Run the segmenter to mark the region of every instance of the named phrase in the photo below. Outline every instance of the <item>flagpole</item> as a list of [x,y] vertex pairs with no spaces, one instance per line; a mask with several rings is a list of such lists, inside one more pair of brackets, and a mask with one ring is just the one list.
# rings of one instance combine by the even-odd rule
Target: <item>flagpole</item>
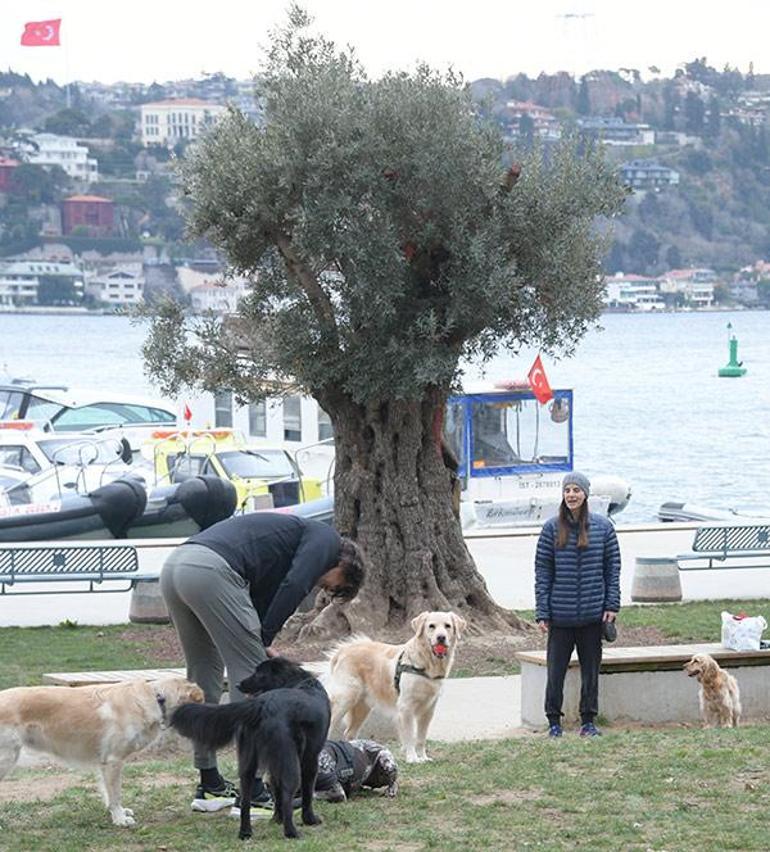
[[66,95],[66,107],[68,110],[71,106],[70,77],[69,70],[68,47],[68,42],[65,32],[65,36],[63,44],[64,62],[65,87]]

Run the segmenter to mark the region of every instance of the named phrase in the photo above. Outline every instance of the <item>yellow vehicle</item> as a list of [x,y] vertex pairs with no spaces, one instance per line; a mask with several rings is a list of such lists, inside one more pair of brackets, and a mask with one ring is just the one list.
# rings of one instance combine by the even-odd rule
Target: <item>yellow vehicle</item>
[[153,433],[153,440],[143,447],[143,455],[153,463],[157,480],[173,483],[201,474],[216,475],[228,480],[236,487],[239,509],[249,511],[259,508],[278,508],[316,499],[322,496],[320,480],[305,477],[289,453],[279,447],[248,446],[241,432],[230,429],[192,429],[188,430],[158,430]]

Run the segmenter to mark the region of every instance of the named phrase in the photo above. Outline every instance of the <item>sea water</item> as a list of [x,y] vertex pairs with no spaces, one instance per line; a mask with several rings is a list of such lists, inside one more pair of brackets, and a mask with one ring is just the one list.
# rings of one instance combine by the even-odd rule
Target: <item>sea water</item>
[[[633,494],[629,507],[617,518],[618,523],[654,521],[660,503],[672,500],[770,515],[770,311],[694,312],[651,314],[606,314],[580,343],[573,357],[557,360],[545,354],[542,359],[552,388],[574,388],[574,432],[575,466],[590,475],[614,474],[630,482]],[[144,373],[141,349],[148,329],[119,316],[0,314],[0,374],[29,377],[39,382],[158,396],[159,392]],[[524,378],[537,352],[527,349],[516,354],[502,353],[485,367],[486,380]],[[748,371],[741,379],[718,378],[716,371],[728,361],[727,322],[739,340],[739,357]],[[479,366],[467,367],[468,378],[480,376]]]

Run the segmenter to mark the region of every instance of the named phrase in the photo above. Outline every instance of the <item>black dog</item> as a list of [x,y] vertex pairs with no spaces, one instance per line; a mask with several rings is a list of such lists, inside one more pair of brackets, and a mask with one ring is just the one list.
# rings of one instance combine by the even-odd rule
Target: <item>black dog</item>
[[183,705],[172,714],[170,724],[183,735],[213,748],[221,748],[235,739],[238,755],[241,809],[239,838],[251,837],[250,805],[254,778],[258,774],[268,773],[275,803],[273,821],[282,822],[286,838],[295,838],[299,836],[293,821],[292,804],[295,791],[301,789],[302,818],[305,825],[316,825],[322,821],[313,813],[313,793],[320,753],[327,736],[330,719],[330,704],[325,689],[315,677],[301,667],[283,658],[272,658],[261,663],[253,674],[238,685],[241,692],[258,697],[252,700],[223,705]]

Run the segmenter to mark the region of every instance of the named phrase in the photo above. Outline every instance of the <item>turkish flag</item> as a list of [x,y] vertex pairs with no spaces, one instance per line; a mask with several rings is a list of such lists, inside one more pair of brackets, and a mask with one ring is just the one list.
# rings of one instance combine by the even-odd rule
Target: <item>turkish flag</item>
[[50,20],[26,23],[20,42],[22,46],[60,46],[60,32],[61,18]]
[[545,373],[543,365],[539,354],[528,372],[528,378],[530,386],[535,396],[540,403],[544,404],[553,398],[553,393]]
[[183,417],[185,421],[189,423],[192,418],[192,414],[191,410],[187,404],[185,404],[183,413]]

